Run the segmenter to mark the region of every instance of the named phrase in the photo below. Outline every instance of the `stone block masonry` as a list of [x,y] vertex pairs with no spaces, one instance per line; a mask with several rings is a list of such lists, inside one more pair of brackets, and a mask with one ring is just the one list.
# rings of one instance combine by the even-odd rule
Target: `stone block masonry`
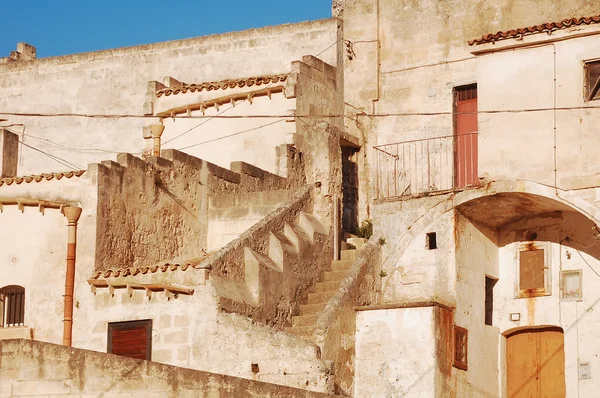
[[335,397],[330,395],[250,380],[187,369],[151,362],[34,341],[18,340],[5,340],[0,343],[0,355],[2,362],[0,369],[0,397],[42,396],[89,397],[95,396],[131,398],[136,397],[192,397],[205,396],[218,398],[223,397],[265,397],[276,398],[293,397],[316,398]]

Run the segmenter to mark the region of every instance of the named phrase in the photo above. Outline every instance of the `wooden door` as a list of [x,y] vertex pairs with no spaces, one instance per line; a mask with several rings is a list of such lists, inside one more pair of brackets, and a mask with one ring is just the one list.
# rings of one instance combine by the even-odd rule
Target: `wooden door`
[[457,88],[455,92],[455,102],[454,106],[455,112],[455,188],[461,188],[470,185],[478,185],[479,181],[478,176],[478,144],[477,85],[468,86]]
[[558,328],[541,329],[520,331],[509,336],[507,340],[507,398],[564,398],[566,393],[565,382],[565,375],[564,336],[562,330]]

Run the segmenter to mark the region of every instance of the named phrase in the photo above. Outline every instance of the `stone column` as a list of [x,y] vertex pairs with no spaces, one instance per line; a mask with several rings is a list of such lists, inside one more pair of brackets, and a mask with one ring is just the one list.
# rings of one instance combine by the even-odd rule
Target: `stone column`
[[11,132],[5,129],[0,128],[0,178],[10,177],[14,177],[17,175],[18,155],[18,146],[19,140],[18,135]]

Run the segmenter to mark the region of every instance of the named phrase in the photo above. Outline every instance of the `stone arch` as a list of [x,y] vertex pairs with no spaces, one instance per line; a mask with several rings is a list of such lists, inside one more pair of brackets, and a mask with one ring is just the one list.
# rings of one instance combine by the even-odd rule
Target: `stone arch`
[[[600,225],[600,211],[595,205],[571,192],[564,191],[550,186],[530,181],[518,180],[500,180],[490,182],[486,185],[477,189],[470,189],[440,197],[437,203],[425,211],[423,215],[413,222],[390,249],[386,257],[388,261],[397,261],[417,236],[423,235],[427,227],[446,212],[456,209],[462,212],[469,206],[487,200],[508,198],[513,197],[518,201],[525,203],[537,203],[542,214],[553,206],[562,211],[568,211],[582,215],[593,225]],[[385,291],[392,278],[387,278],[382,283],[382,293]],[[591,254],[595,257],[600,259],[600,243],[595,254]],[[397,271],[397,267],[392,267],[388,276],[392,276]]]

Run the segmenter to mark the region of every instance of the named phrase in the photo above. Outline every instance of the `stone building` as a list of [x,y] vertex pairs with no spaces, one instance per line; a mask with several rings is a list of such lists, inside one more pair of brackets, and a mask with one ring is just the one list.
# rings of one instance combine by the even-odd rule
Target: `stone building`
[[0,65],[0,222],[1,396],[50,395],[178,396],[531,397],[589,397],[600,388],[592,370],[600,365],[595,337],[600,321],[595,315],[600,289],[600,193],[597,126],[600,72],[600,17],[593,1],[462,1],[335,0],[331,19],[92,53],[37,59],[34,47],[21,43]]

